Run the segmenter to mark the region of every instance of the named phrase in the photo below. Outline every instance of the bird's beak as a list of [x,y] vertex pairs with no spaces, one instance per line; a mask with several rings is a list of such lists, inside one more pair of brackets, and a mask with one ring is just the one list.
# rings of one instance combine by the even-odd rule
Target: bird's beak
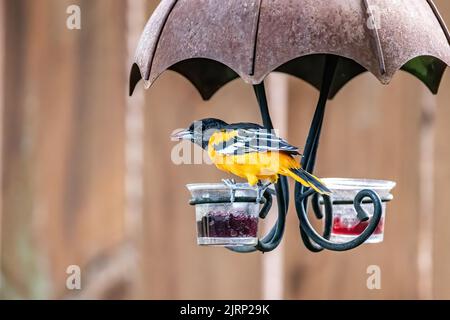
[[184,129],[172,135],[171,138],[178,141],[185,140],[190,140],[193,138],[193,134],[187,129]]

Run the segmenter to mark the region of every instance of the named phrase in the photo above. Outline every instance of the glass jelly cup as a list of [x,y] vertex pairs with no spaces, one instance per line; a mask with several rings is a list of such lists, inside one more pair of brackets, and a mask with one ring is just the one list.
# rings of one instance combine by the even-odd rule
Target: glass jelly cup
[[[382,217],[379,224],[370,238],[365,243],[379,243],[383,241],[384,237],[384,229],[386,217],[386,200],[392,199],[391,190],[395,187],[396,183],[391,181],[360,179],[330,178],[321,179],[332,192],[331,199],[333,203],[333,225],[330,240],[336,243],[344,243],[352,240],[359,236],[367,227],[370,221],[360,221],[357,217],[357,213],[352,203],[357,194],[362,190],[367,189],[375,191],[383,201],[382,204]],[[373,215],[373,203],[365,203],[361,206],[369,215],[370,219]]]
[[[237,184],[235,196],[237,200],[233,203],[230,202],[230,189],[223,184],[190,184],[186,186],[191,193],[194,201],[207,203],[199,203],[195,204],[197,228],[197,241],[198,245],[213,246],[255,246],[258,242],[258,225],[260,205],[256,201],[248,202],[240,202],[239,198],[256,198],[257,194],[256,188],[251,187],[247,184]],[[218,199],[227,199],[227,202],[213,203]]]

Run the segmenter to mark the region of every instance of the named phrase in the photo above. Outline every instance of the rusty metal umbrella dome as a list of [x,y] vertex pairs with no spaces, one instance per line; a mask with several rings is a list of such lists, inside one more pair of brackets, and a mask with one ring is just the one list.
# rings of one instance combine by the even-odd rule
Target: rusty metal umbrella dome
[[[313,172],[327,100],[335,96],[344,85],[359,74],[369,70],[382,84],[388,84],[398,70],[406,71],[421,80],[436,95],[443,75],[450,62],[450,33],[432,0],[208,0],[162,0],[146,26],[139,43],[130,78],[130,95],[142,79],[148,89],[164,71],[170,70],[180,73],[194,85],[205,100],[209,99],[224,85],[239,77],[254,87],[265,127],[273,129],[268,109],[264,86],[264,80],[268,74],[275,71],[289,74],[304,80],[320,90],[319,100],[305,147],[302,165],[308,171]],[[372,190],[362,190],[352,202],[360,220],[367,220],[367,213],[360,207],[363,202],[373,203],[374,213],[369,225],[359,237],[347,243],[329,242],[333,204],[328,197],[323,197],[324,213],[319,206],[319,195],[297,183],[295,193],[295,202],[300,224],[301,238],[309,250],[316,252],[326,249],[337,251],[349,250],[365,242],[375,230],[381,217],[381,203],[391,199],[382,199]],[[268,235],[259,241],[256,247],[230,248],[237,252],[270,251],[277,247],[283,235],[289,201],[287,180],[282,178],[276,186],[278,209],[278,221]],[[309,197],[317,218],[325,218],[324,235],[319,235],[312,227],[306,214]],[[259,216],[265,217],[272,203],[270,191],[265,193],[266,203]]]

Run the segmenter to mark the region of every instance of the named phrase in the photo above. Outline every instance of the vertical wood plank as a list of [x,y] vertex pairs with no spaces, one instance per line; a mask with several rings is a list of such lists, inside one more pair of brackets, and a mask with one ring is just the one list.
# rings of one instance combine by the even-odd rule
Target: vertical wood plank
[[[64,194],[55,196],[64,198],[62,211],[66,215],[62,221],[66,247],[72,247],[65,259],[64,264],[73,259],[77,260],[87,273],[90,267],[94,269],[103,264],[101,256],[109,254],[115,255],[114,249],[122,243],[124,235],[124,217],[125,199],[124,180],[125,160],[124,156],[125,134],[125,104],[127,75],[122,64],[126,59],[127,49],[126,45],[125,2],[120,0],[107,0],[89,1],[85,0],[80,2],[83,16],[83,26],[78,35],[80,41],[76,51],[76,58],[70,63],[75,65],[75,92],[68,139],[65,143],[68,147],[65,160],[66,170],[64,175],[63,190]],[[67,29],[63,37],[77,36]]]
[[[448,119],[450,119],[450,74],[448,69],[443,79],[437,99],[436,131],[435,162],[435,171],[433,175],[435,179],[434,187],[435,191],[433,200],[434,208],[433,212],[426,212],[423,214],[434,215],[433,242],[433,297],[437,299],[450,299],[450,292],[448,289],[450,285],[450,274],[448,271],[450,263],[450,254],[449,250],[450,244],[450,202],[447,201],[450,188],[450,145],[448,137],[450,136],[450,128],[448,124]],[[434,0],[448,26],[450,23],[450,2],[445,0]]]
[[4,68],[5,54],[6,49],[5,40],[6,21],[5,12],[5,0],[0,0],[0,297],[2,294],[3,283],[2,262],[2,230],[3,226],[2,222],[3,206],[3,123],[4,101],[4,92],[5,72]]
[[[46,0],[41,2],[27,1],[8,1],[7,70],[5,122],[4,205],[6,232],[3,237],[8,243],[3,252],[4,271],[11,286],[7,289],[8,295],[32,298],[60,297],[69,294],[65,286],[67,265],[78,264],[86,274],[102,265],[105,255],[123,241],[124,179],[124,105],[126,76],[122,66],[126,56],[124,2],[119,0],[79,1]],[[66,25],[66,8],[73,4],[80,5],[82,14],[82,30],[67,30]]]
[[27,10],[25,1],[8,1],[6,5],[7,16],[6,21],[6,46],[10,49],[6,51],[5,74],[8,80],[5,84],[5,101],[3,134],[4,138],[3,159],[4,166],[3,170],[4,176],[2,188],[3,194],[3,219],[2,223],[3,231],[2,270],[4,282],[2,296],[7,298],[46,297],[48,292],[44,286],[48,279],[38,261],[40,252],[36,244],[32,230],[33,208],[35,203],[34,190],[34,154],[33,139],[35,132],[33,113],[33,107],[28,101],[34,101],[34,96],[29,96],[29,100],[26,99],[26,93],[30,94],[29,80],[33,80],[33,74],[26,75],[31,62],[31,58],[24,49],[27,45],[28,35],[27,29],[34,24],[32,14]]
[[[273,73],[266,79],[269,109],[271,114],[274,127],[280,137],[288,137],[288,126],[289,96],[288,92],[289,86],[289,81],[286,75]],[[284,260],[285,250],[284,243],[281,243],[275,251],[269,254],[265,254],[262,259],[262,291],[263,299],[270,300],[279,300],[284,298]],[[260,224],[264,226],[267,234],[276,222],[278,211],[278,207],[274,204],[268,217],[265,222]]]
[[[142,244],[143,202],[144,193],[143,186],[143,167],[144,141],[144,103],[145,105],[144,91],[140,88],[142,90],[137,90],[132,97],[127,97],[126,102],[126,140],[125,144],[126,164],[126,172],[125,185],[126,197],[125,230],[126,236],[130,241],[133,247],[129,250],[136,250],[134,256],[136,256]],[[127,36],[128,50],[125,71],[128,74],[133,63],[136,46],[139,40],[140,35],[146,23],[145,18],[146,4],[146,0],[127,0]],[[133,293],[134,297],[140,297],[144,289],[140,280],[144,271],[138,265],[139,259],[135,259],[133,276]]]
[[[449,250],[450,244],[450,203],[447,199],[450,188],[450,145],[448,137],[450,136],[450,129],[448,123],[448,119],[450,119],[450,74],[447,73],[443,81],[437,100],[436,133],[435,162],[435,170],[434,175],[435,179],[435,183],[434,187],[435,191],[433,200],[434,208],[434,212],[425,212],[429,215],[433,215],[435,220],[433,232],[433,272],[434,276],[433,283],[433,290],[434,298],[439,299],[450,299],[450,292],[448,289],[450,285],[450,272],[449,274],[450,256]],[[447,6],[448,10],[448,16],[450,16],[450,6]]]
[[420,147],[419,158],[420,191],[419,216],[420,227],[418,229],[418,248],[417,257],[418,279],[418,293],[420,299],[433,299],[433,239],[435,208],[434,204],[435,190],[435,139],[436,129],[437,99],[425,87],[421,89],[421,98],[419,101],[421,108],[420,137],[419,144]]

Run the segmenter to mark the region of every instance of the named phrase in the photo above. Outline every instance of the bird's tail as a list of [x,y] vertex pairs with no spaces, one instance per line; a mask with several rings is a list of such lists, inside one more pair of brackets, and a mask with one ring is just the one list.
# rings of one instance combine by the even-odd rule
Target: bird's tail
[[332,193],[320,179],[309,173],[302,168],[298,168],[300,169],[291,169],[290,171],[291,175],[290,176],[297,181],[303,185],[307,187],[310,187],[320,194],[330,195]]

